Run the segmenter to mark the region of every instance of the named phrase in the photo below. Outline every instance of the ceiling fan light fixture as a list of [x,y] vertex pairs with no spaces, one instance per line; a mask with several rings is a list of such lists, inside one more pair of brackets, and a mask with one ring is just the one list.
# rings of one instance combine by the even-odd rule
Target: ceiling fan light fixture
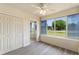
[[46,14],[46,10],[41,10],[40,13],[41,15],[45,15]]

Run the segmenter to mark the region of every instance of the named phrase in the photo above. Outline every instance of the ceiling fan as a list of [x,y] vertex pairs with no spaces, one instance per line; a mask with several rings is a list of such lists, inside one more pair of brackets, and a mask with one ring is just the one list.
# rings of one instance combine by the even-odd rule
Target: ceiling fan
[[41,9],[40,12],[40,14],[45,15],[47,11],[48,10],[44,8],[46,7],[44,3],[40,3],[39,5]]
[[40,10],[39,13],[39,14],[44,16],[48,10],[47,7],[48,6],[44,3],[39,3],[35,5],[32,5],[32,7],[34,7]]

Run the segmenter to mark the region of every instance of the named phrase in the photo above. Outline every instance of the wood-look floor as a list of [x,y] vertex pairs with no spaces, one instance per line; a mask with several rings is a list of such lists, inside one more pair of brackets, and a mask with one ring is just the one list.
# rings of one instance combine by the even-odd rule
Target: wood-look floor
[[77,53],[71,51],[61,48],[54,46],[52,46],[42,42],[32,42],[29,46],[17,49],[17,50],[12,51],[5,54],[3,55],[77,55]]

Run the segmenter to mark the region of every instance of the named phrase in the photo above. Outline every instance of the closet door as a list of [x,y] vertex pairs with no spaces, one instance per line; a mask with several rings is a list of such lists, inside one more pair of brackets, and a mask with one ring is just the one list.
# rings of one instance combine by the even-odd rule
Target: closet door
[[2,20],[2,16],[0,14],[0,54],[4,53],[3,52],[3,48],[2,50],[3,46],[2,48],[3,44],[3,40],[2,42],[3,38],[3,26],[2,28],[3,25]]
[[23,28],[22,19],[17,19],[19,20],[18,27],[18,40],[16,40],[20,43],[18,43],[19,47],[22,47],[23,41],[23,29],[22,31]]
[[16,21],[15,26],[15,32],[16,44],[16,48],[18,48],[22,47],[22,27],[21,20],[17,18],[16,17],[15,23]]
[[8,38],[9,36],[8,45],[8,50],[10,51],[16,49],[15,42],[16,41],[15,38],[15,18],[11,16],[8,17],[9,23],[9,27],[8,27],[9,29],[9,33]]
[[23,28],[22,24],[22,20],[16,17],[7,15],[2,15],[1,13],[0,18],[0,54],[6,53],[6,52],[14,50],[18,48],[22,47],[22,42],[23,32],[22,28],[23,30],[22,26]]
[[4,53],[8,51],[8,38],[9,40],[8,35],[8,21],[7,16],[3,15],[2,20],[3,18],[3,49]]

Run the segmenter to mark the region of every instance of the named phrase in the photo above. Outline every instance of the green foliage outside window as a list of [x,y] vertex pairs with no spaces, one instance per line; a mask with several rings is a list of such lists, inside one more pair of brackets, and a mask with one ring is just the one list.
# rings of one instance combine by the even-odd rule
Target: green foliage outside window
[[[65,26],[66,22],[63,20],[56,20],[55,22],[55,26],[56,30],[65,30],[66,28],[66,24]],[[54,22],[52,22],[52,26],[54,29]]]

